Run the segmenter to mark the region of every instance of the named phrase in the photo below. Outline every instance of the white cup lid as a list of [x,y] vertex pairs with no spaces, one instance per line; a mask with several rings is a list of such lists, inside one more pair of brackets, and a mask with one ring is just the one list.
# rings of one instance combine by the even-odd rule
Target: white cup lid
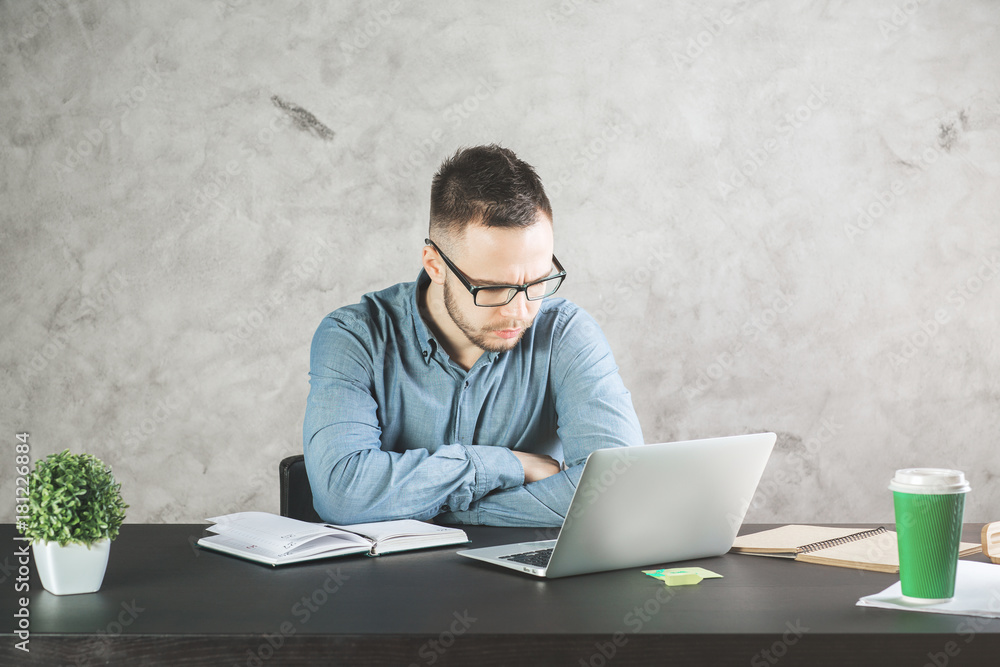
[[963,472],[956,470],[933,468],[910,468],[897,470],[894,477],[889,484],[889,490],[905,493],[918,494],[942,494],[967,493],[972,489],[965,477]]

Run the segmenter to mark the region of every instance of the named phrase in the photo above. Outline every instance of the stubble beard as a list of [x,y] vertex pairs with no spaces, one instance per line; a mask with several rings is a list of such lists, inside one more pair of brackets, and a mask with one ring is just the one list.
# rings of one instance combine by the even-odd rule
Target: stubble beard
[[[443,289],[446,309],[453,322],[474,345],[487,352],[505,352],[514,348],[521,340],[532,322],[525,323],[514,320],[504,322],[500,325],[477,329],[468,322],[462,314],[447,281],[445,281]],[[490,332],[522,327],[517,338],[504,340],[491,337]]]

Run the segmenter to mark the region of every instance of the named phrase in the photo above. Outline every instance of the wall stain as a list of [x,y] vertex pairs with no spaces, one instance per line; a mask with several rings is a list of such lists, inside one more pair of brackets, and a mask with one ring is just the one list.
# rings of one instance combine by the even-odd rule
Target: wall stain
[[[803,440],[799,435],[792,433],[780,431],[774,431],[776,435],[776,442],[774,448],[777,451],[786,451],[797,452],[802,448]],[[771,429],[764,429],[756,432],[764,432]]]
[[301,130],[309,133],[325,141],[332,141],[335,136],[335,132],[317,119],[312,113],[297,105],[287,102],[276,95],[272,95],[271,100],[274,105],[288,114],[297,128]]
[[938,143],[946,152],[950,152],[951,149],[958,140],[960,130],[963,131],[968,129],[969,122],[965,110],[961,110],[957,115],[957,118],[952,120],[939,122],[940,134],[939,132]]

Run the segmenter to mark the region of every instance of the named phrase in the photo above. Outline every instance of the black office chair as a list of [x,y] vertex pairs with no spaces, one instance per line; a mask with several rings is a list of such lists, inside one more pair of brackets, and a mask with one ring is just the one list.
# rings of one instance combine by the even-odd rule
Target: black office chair
[[307,474],[303,455],[295,455],[283,459],[279,465],[280,495],[280,515],[310,522],[323,522],[313,507],[313,498]]

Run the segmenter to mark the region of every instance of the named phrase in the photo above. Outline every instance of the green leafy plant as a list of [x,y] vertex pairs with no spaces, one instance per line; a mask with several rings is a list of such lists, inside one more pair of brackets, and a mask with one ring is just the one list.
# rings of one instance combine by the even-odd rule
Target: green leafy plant
[[36,463],[28,478],[28,507],[25,521],[17,526],[23,534],[33,542],[57,542],[61,547],[73,543],[90,545],[105,538],[113,540],[117,537],[127,507],[120,493],[120,484],[101,460],[90,454],[72,454],[68,449],[58,454],[51,454]]

